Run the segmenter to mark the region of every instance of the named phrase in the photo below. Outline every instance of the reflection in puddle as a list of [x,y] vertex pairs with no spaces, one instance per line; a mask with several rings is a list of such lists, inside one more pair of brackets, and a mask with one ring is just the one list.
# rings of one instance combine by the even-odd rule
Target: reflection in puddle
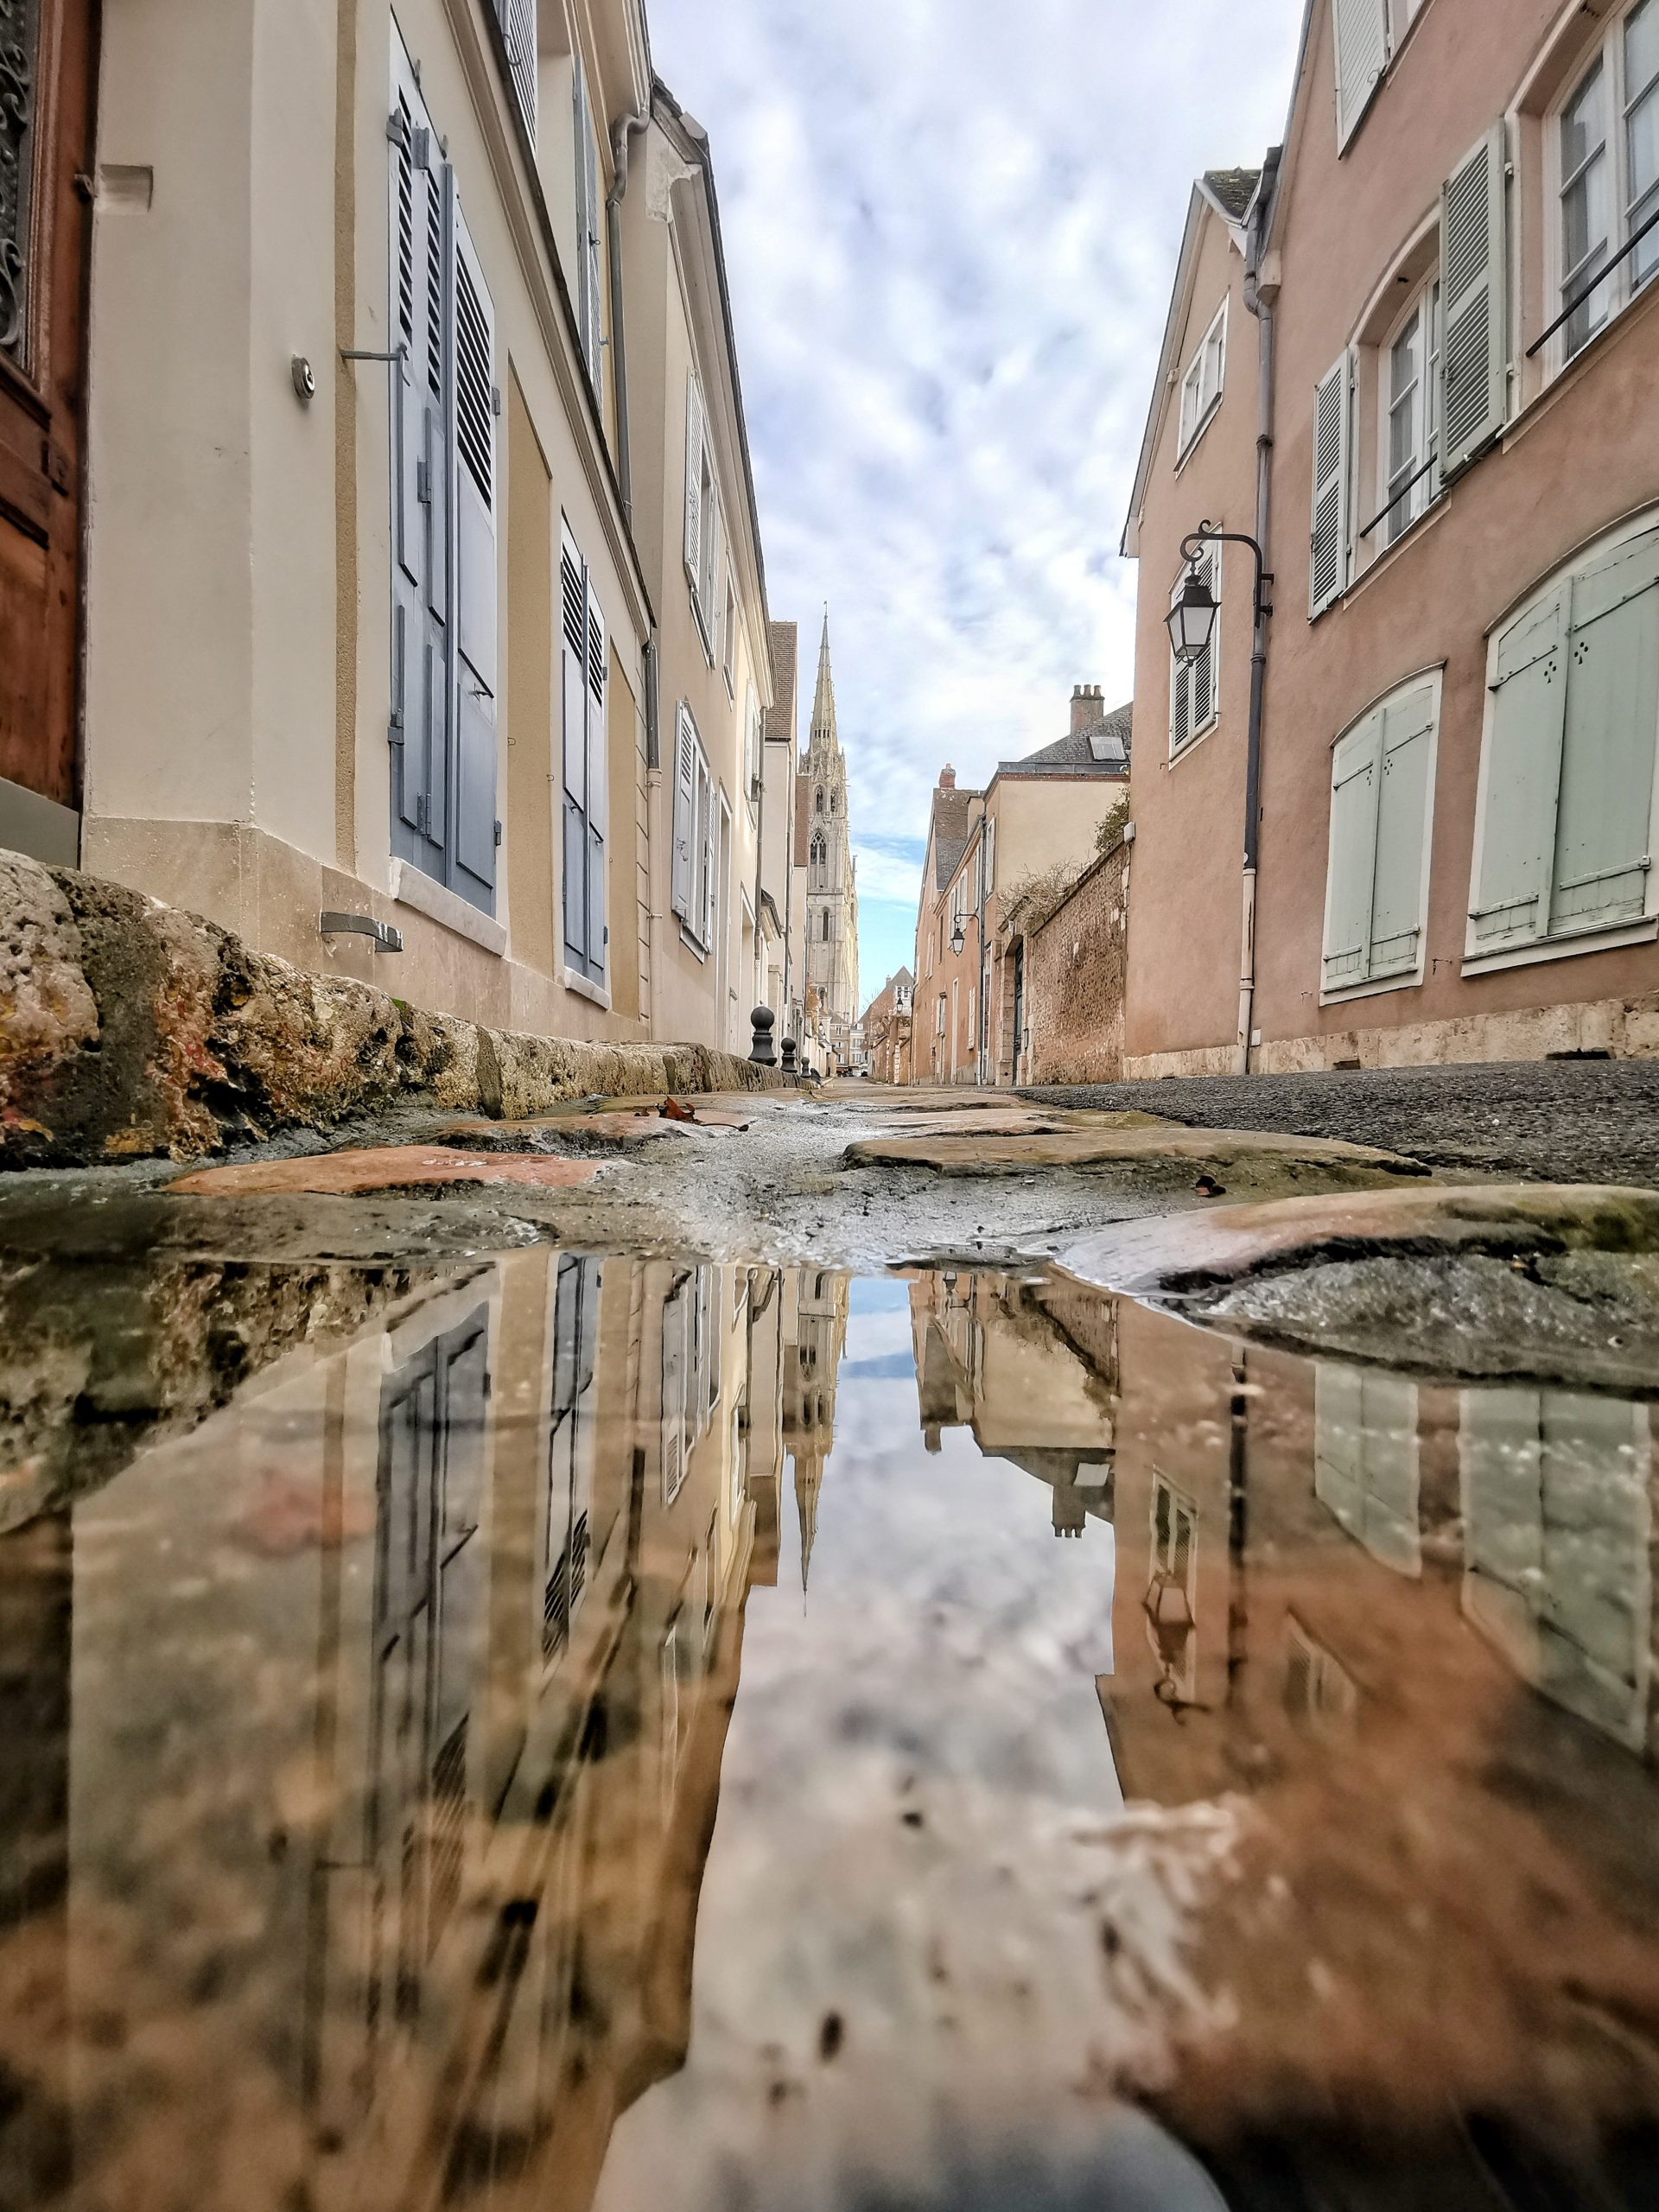
[[1241,1345],[1068,1283],[945,1271],[903,1281],[531,1252],[426,1282],[340,1270],[99,1280],[92,1309],[124,1315],[119,1358],[94,1371],[71,1270],[35,1285],[7,1357],[0,1500],[0,2206],[277,2208],[532,2203],[558,2212],[900,2207],[1650,2204],[1659,2093],[1659,1822],[1652,1778],[1651,1409],[1621,1400],[1516,1389],[1462,1392]]

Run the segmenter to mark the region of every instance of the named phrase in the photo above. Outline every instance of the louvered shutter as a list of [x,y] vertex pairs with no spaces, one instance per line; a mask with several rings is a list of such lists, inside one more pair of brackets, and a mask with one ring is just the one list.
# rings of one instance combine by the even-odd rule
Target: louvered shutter
[[702,551],[702,462],[703,436],[702,400],[695,373],[687,374],[685,496],[683,540],[683,559],[693,589],[700,589]]
[[671,910],[687,922],[691,919],[694,882],[694,844],[696,825],[696,750],[687,711],[682,704],[677,715],[671,899]]
[[1482,772],[1479,875],[1471,916],[1470,950],[1477,955],[1535,941],[1548,933],[1567,685],[1564,636],[1567,594],[1563,587],[1529,610],[1497,640],[1490,727]]
[[493,304],[459,204],[454,208],[455,452],[458,683],[456,810],[452,887],[486,910],[493,910],[496,875],[497,689],[499,601]]
[[1565,728],[1551,908],[1552,931],[1582,929],[1640,918],[1647,909],[1651,857],[1649,845],[1656,734],[1659,731],[1659,533],[1650,531],[1575,575],[1571,587]]
[[1338,142],[1339,152],[1345,148],[1369,106],[1388,65],[1390,54],[1389,0],[1332,0],[1336,73]]
[[[1191,668],[1190,707],[1192,734],[1195,735],[1214,720],[1218,707],[1218,663],[1221,618],[1218,613],[1206,645]],[[1198,574],[1218,605],[1221,600],[1220,548],[1211,545],[1200,559]]]
[[597,156],[593,115],[583,68],[579,56],[575,64],[573,87],[573,127],[575,149],[578,322],[582,346],[590,379],[597,390],[600,379],[602,323],[600,271],[600,215]]
[[1429,798],[1428,775],[1434,725],[1434,687],[1425,683],[1389,705],[1382,717],[1377,794],[1374,886],[1370,925],[1369,976],[1373,980],[1414,971],[1419,963],[1426,819]]
[[582,563],[568,531],[563,537],[560,570],[563,780],[562,902],[565,957],[570,964],[585,972],[588,963],[588,748],[587,695],[587,583]]
[[607,670],[605,626],[590,582],[587,601],[588,645],[586,694],[588,724],[588,809],[587,812],[588,969],[593,981],[602,982],[606,971],[607,900],[606,842],[607,821],[607,766],[605,714]]
[[683,1480],[688,1424],[688,1386],[690,1365],[689,1278],[683,1276],[674,1286],[664,1306],[662,1319],[660,1440],[662,1501],[671,1505]]
[[1310,567],[1310,619],[1317,616],[1344,591],[1348,582],[1350,396],[1350,358],[1345,353],[1319,382],[1315,394],[1313,474]]
[[451,442],[448,435],[453,293],[448,274],[453,181],[412,70],[400,48],[395,59],[391,120],[391,314],[396,343],[404,349],[393,373],[393,507],[391,774],[393,851],[436,877],[443,877],[448,821],[448,773],[454,710],[451,656]]
[[512,89],[532,141],[537,136],[537,0],[494,0],[495,12],[501,26],[507,52]]
[[1448,482],[1501,432],[1505,420],[1507,385],[1507,320],[1505,309],[1504,132],[1501,124],[1486,136],[1447,181],[1442,193],[1440,290],[1443,337],[1440,359],[1440,476]]
[[719,856],[719,832],[718,812],[711,774],[706,760],[699,760],[699,810],[702,824],[700,868],[699,935],[705,950],[713,947],[716,905],[716,883]]
[[1372,904],[1376,876],[1378,794],[1382,713],[1377,709],[1333,748],[1323,979],[1325,989],[1337,989],[1366,981],[1370,976]]

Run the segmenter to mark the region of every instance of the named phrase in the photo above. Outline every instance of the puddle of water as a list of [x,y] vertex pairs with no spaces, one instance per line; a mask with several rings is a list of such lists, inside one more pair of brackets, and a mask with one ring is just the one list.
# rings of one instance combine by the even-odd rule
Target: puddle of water
[[945,1272],[899,1281],[527,1252],[429,1281],[345,1269],[60,1271],[35,1279],[1,1370],[0,2208],[539,2207],[556,2212],[893,2212],[893,2208],[1636,2206],[1659,2196],[1659,1808],[1654,1785],[1651,1411],[1644,1403],[1548,1390],[1447,1389],[1243,1345],[1066,1282]]

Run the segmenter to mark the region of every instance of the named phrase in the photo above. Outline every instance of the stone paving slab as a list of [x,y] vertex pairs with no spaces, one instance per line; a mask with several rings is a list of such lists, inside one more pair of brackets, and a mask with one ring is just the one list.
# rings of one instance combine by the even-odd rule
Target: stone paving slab
[[1441,1185],[1309,1196],[1168,1214],[1116,1224],[1069,1246],[1061,1256],[1065,1270],[1099,1287],[1149,1295],[1192,1284],[1234,1281],[1255,1271],[1305,1262],[1321,1253],[1350,1257],[1363,1252],[1483,1249],[1517,1252],[1542,1246],[1642,1251],[1659,1249],[1659,1197],[1641,1188],[1515,1184],[1450,1188]]
[[952,1133],[874,1137],[853,1141],[843,1156],[846,1166],[918,1166],[952,1176],[999,1176],[1051,1170],[1185,1166],[1220,1175],[1312,1168],[1332,1179],[1427,1174],[1421,1164],[1369,1147],[1332,1140],[1310,1139],[1274,1133],[1142,1127],[1064,1128],[1049,1135],[982,1135]]
[[404,1145],[346,1150],[314,1156],[253,1161],[198,1171],[168,1185],[175,1193],[235,1198],[299,1192],[323,1195],[346,1195],[437,1185],[516,1185],[539,1187],[568,1187],[589,1182],[599,1172],[601,1162],[540,1153],[466,1154],[444,1147]]

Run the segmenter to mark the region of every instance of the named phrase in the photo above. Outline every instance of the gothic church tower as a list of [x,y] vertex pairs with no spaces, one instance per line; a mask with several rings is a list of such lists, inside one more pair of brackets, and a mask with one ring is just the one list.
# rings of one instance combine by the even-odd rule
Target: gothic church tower
[[855,862],[850,849],[846,766],[838,736],[830,661],[826,607],[808,746],[799,768],[800,804],[806,818],[806,982],[814,1014],[809,1020],[827,1046],[831,1067],[850,1064],[858,1007],[857,904]]

